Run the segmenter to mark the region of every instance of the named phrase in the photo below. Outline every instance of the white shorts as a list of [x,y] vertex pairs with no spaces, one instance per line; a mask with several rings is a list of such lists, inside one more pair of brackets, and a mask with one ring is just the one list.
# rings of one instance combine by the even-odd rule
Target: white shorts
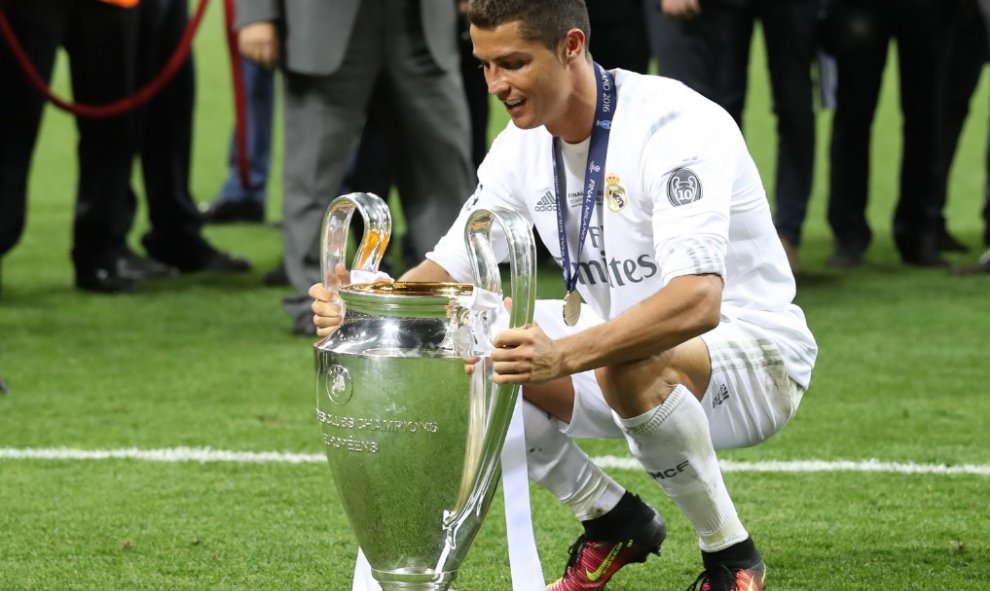
[[[744,322],[723,318],[719,326],[702,336],[709,350],[712,366],[712,377],[701,402],[708,419],[715,449],[747,447],[766,440],[782,428],[794,416],[805,390],[786,373],[779,348],[770,340]],[[623,438],[623,434],[604,398],[593,370],[571,375],[575,393],[571,423],[559,422],[558,429],[572,437],[607,438]],[[567,327],[561,316],[562,301],[537,301],[534,319],[548,335],[554,338],[574,333],[602,321],[589,307],[582,306],[581,320],[576,327]]]

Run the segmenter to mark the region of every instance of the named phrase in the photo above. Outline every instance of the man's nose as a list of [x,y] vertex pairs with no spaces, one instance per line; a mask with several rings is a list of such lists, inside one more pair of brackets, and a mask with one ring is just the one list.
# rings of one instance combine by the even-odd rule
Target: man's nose
[[485,73],[486,80],[489,94],[496,96],[504,95],[508,93],[510,87],[499,69],[493,66],[487,69]]

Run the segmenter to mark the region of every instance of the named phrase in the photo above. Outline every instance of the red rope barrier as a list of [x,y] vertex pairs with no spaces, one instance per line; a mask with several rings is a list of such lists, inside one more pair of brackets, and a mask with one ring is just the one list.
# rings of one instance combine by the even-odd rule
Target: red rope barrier
[[246,100],[237,34],[234,24],[235,18],[235,9],[234,0],[224,0],[225,14],[226,37],[231,66],[232,81],[234,92],[235,124],[235,145],[237,165],[241,186],[245,189],[252,189],[252,181],[250,175],[250,168],[247,155]]
[[0,31],[28,80],[44,97],[58,107],[80,117],[96,118],[116,116],[140,106],[152,98],[171,80],[187,58],[190,50],[192,40],[200,23],[209,0],[200,0],[193,18],[189,23],[175,51],[161,72],[133,95],[110,103],[99,105],[89,105],[70,102],[54,95],[27,56],[10,26],[5,13],[0,9]]
[[[150,81],[133,95],[107,104],[91,105],[71,102],[54,95],[47,83],[39,74],[22,47],[16,35],[10,26],[4,11],[0,8],[0,33],[29,82],[40,94],[57,107],[80,117],[101,118],[117,116],[134,109],[153,98],[164,86],[168,84],[188,57],[193,39],[201,23],[209,0],[200,0],[193,17],[189,22],[175,50],[162,70]],[[246,111],[246,101],[236,33],[234,26],[234,0],[225,0],[225,33],[230,57],[235,107],[235,143],[238,170],[241,183],[244,188],[251,188],[250,169],[247,156]]]

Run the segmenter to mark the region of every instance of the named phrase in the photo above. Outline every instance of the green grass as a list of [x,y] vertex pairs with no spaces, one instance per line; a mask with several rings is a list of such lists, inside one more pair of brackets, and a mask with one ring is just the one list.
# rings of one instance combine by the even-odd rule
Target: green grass
[[[319,430],[313,415],[313,363],[309,341],[291,336],[279,302],[284,290],[260,287],[260,275],[278,261],[281,244],[276,228],[241,226],[206,230],[212,242],[253,259],[255,271],[235,278],[197,276],[161,281],[130,297],[95,296],[74,291],[68,254],[75,179],[75,130],[72,118],[49,108],[32,169],[28,228],[20,245],[4,260],[4,291],[0,299],[0,371],[13,391],[0,399],[0,448],[66,447],[88,449],[203,447],[234,450],[321,453]],[[0,460],[0,590],[349,589],[355,546],[325,465]],[[721,454],[731,460],[879,460],[945,464],[990,464],[990,438],[984,425],[990,406],[987,376],[990,278],[955,278],[943,272],[900,266],[889,235],[900,155],[896,79],[890,66],[874,131],[870,218],[877,235],[864,268],[841,272],[824,267],[830,240],[823,216],[829,114],[819,116],[819,166],[802,254],[809,272],[800,282],[798,298],[822,347],[813,383],[793,424],[761,447]],[[725,476],[739,511],[769,560],[772,589],[811,590],[990,588],[987,477],[853,473],[765,474],[731,472]],[[212,9],[196,44],[199,81],[192,190],[200,201],[211,200],[224,178],[231,109],[217,7]],[[690,527],[658,488],[641,472],[613,471],[614,476],[664,512],[672,530],[662,558],[622,572],[609,589],[631,591],[685,588],[700,566]],[[969,262],[978,250],[988,89],[983,81],[952,176],[948,218],[951,226],[975,251],[952,261]],[[455,586],[462,591],[486,591],[510,588],[500,494]],[[554,579],[579,528],[567,510],[533,488],[538,541],[547,576]],[[758,51],[746,123],[750,146],[772,194],[773,127],[761,57]],[[627,455],[620,441],[582,441],[592,455]],[[546,269],[539,284],[542,295],[560,294],[560,277]],[[270,217],[277,220],[281,194],[276,181],[270,191]],[[65,94],[67,73],[63,62],[55,86]]]

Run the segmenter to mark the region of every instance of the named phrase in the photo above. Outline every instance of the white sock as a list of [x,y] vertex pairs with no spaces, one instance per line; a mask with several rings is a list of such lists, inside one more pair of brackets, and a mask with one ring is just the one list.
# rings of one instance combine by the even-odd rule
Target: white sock
[[615,507],[625,492],[624,488],[607,475],[567,436],[558,430],[554,419],[544,411],[524,400],[523,410],[529,479],[544,487],[557,499],[571,508],[579,520],[586,521],[603,515]]
[[702,551],[710,552],[721,550],[746,539],[748,534],[738,517],[723,480],[711,440],[708,422],[701,405],[685,386],[678,385],[664,403],[642,415],[626,419],[614,415],[623,430],[632,453],[695,527]]

